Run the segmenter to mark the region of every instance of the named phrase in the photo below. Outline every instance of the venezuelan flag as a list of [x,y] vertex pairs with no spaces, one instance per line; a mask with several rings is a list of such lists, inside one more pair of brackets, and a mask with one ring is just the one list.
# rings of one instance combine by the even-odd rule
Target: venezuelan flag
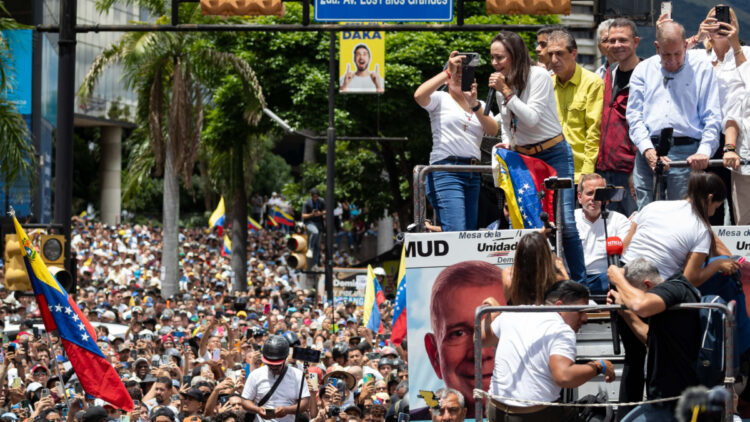
[[13,220],[17,236],[21,245],[25,265],[45,328],[49,333],[57,329],[63,346],[73,368],[83,388],[87,394],[106,401],[119,408],[130,412],[134,406],[131,398],[117,373],[96,343],[97,338],[95,331],[70,295],[62,288],[56,279],[49,271],[14,215]]
[[209,228],[211,229],[217,226],[223,227],[225,220],[225,205],[224,200],[222,196],[216,208],[211,215],[209,219]]
[[269,215],[267,219],[267,225],[270,227],[278,227],[279,224]]
[[232,252],[231,247],[232,249],[231,239],[225,234],[223,237],[223,245],[221,253],[222,256],[226,256],[231,255]]
[[294,218],[277,207],[274,208],[273,218],[277,223],[288,226],[293,227],[295,222]]
[[[496,160],[493,164],[497,187],[504,191],[510,215],[512,227],[516,229],[525,228],[539,228],[544,227],[539,214],[543,211],[547,212],[551,220],[553,220],[553,191],[544,189],[544,180],[549,177],[556,176],[556,170],[541,160],[498,147],[495,156]],[[539,192],[544,192],[543,199],[540,199]]]
[[378,300],[377,301],[378,294],[383,295],[381,286],[374,274],[372,267],[368,265],[364,308],[363,321],[366,327],[375,333],[383,333],[384,329],[382,324]]
[[248,217],[248,221],[247,225],[249,230],[253,231],[257,231],[262,229],[262,227],[257,221],[250,217]]
[[398,275],[397,277],[398,281],[396,297],[393,315],[393,323],[391,341],[394,345],[400,345],[405,338],[407,333],[406,290],[405,261],[405,244],[403,245]]

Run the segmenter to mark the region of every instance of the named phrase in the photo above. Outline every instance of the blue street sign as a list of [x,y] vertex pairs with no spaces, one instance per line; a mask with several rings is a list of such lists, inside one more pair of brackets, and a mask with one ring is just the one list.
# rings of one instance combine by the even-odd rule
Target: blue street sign
[[314,9],[315,13],[314,20],[324,22],[360,22],[419,21],[448,22],[453,20],[453,0],[315,0]]

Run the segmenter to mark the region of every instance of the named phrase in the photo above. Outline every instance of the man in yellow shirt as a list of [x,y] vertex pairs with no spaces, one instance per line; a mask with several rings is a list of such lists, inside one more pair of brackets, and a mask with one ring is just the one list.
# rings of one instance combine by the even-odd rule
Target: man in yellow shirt
[[549,34],[547,46],[547,53],[550,59],[550,65],[555,74],[553,78],[558,116],[563,129],[563,134],[573,151],[575,174],[575,182],[577,183],[581,174],[594,173],[599,148],[601,119],[603,103],[603,80],[594,73],[583,68],[576,63],[577,45],[573,36],[565,30],[559,30]]

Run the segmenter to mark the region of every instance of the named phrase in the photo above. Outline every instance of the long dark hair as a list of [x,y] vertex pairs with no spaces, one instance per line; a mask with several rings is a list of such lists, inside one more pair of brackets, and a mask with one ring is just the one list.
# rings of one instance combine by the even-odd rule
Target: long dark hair
[[514,90],[517,95],[521,94],[525,88],[528,80],[531,64],[531,60],[529,56],[528,50],[522,38],[517,33],[506,31],[501,31],[493,38],[491,43],[500,42],[508,52],[512,61],[512,66],[507,78],[507,82],[509,87]]
[[[713,173],[701,172],[692,172],[688,181],[687,198],[690,201],[693,211],[705,225],[708,230],[711,237],[711,245],[709,257],[716,255],[716,246],[711,225],[709,221],[709,204],[712,202],[722,202],[726,199],[727,195],[726,187],[720,177]],[[713,195],[710,199],[708,195]]]
[[545,292],[558,280],[554,264],[554,257],[548,245],[545,237],[540,232],[532,232],[523,236],[519,241],[514,259],[512,279],[509,291],[510,299],[514,305],[539,305],[543,304]]

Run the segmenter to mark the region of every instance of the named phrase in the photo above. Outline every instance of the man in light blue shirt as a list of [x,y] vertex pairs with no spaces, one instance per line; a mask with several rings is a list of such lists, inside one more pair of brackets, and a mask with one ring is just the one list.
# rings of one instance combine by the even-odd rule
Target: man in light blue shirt
[[[633,178],[639,210],[654,200],[654,172],[659,157],[666,167],[660,191],[666,190],[666,199],[674,200],[684,198],[690,169],[701,170],[707,167],[709,159],[719,146],[720,123],[722,118],[718,92],[718,83],[710,64],[706,61],[687,53],[684,27],[676,22],[666,22],[657,29],[655,46],[658,54],[643,61],[635,67],[630,80],[630,94],[627,107],[626,116],[629,126],[629,134],[637,149]],[[661,131],[666,128],[673,128],[673,144],[667,156],[658,157],[655,147]],[[668,169],[668,162],[688,160],[690,168]]]

